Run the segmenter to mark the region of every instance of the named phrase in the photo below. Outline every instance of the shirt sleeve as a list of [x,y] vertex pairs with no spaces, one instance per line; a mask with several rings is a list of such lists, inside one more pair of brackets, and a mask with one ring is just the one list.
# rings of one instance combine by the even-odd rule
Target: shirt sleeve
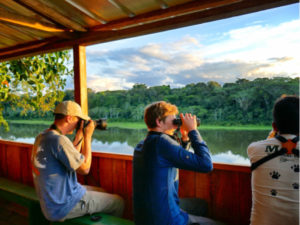
[[167,135],[161,135],[157,145],[158,150],[160,155],[162,156],[160,162],[161,166],[172,166],[181,169],[191,170],[201,172],[210,172],[213,168],[212,162],[208,147],[206,146],[205,142],[201,141],[198,131],[194,130],[188,133],[191,143],[195,153],[190,152],[186,150],[181,146],[174,140]]
[[60,162],[64,164],[68,170],[74,170],[74,171],[79,168],[79,166],[83,163],[84,159],[84,156],[79,152],[77,150],[74,146],[73,144],[66,136],[60,135],[59,140],[59,145],[58,143],[59,148],[57,152],[57,157],[60,161]]

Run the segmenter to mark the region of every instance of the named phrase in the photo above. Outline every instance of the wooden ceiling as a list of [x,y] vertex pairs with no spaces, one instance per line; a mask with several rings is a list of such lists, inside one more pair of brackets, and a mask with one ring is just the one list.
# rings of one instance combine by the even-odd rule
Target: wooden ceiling
[[71,48],[75,45],[88,45],[105,42],[177,28],[230,17],[276,7],[299,2],[297,0],[0,0],[0,61],[5,61],[25,56]]

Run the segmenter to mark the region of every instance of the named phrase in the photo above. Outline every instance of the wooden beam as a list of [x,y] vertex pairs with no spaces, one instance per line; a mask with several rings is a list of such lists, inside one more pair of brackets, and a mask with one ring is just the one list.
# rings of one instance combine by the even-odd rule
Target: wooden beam
[[129,17],[133,17],[135,16],[134,12],[133,12],[129,9],[123,4],[118,0],[108,0],[109,2],[117,8],[119,9]]
[[88,107],[87,92],[86,71],[86,55],[85,46],[76,45],[73,47],[74,67],[74,88],[75,94],[74,92],[75,101],[79,104],[81,105],[82,110],[84,114],[88,115]]
[[18,43],[23,41],[25,41],[18,36],[14,34],[16,33],[12,33],[8,31],[8,33],[6,29],[3,29],[3,27],[0,23],[0,36],[3,37],[7,38],[7,39],[12,41],[16,43]]
[[7,33],[10,37],[19,39],[20,40],[31,40],[36,38],[27,34],[21,30],[14,28],[16,27],[12,28],[11,24],[1,24],[0,22],[0,32],[3,33]]
[[[31,37],[28,41],[40,40],[44,40],[50,38],[54,38],[56,37],[62,39],[72,39],[77,35],[76,32],[71,32],[67,31],[63,32],[52,32],[52,33],[41,30],[38,30],[31,27],[26,27],[16,24],[14,24],[3,21],[2,24],[6,24],[5,25],[10,27],[16,31],[16,33],[18,32],[22,32],[22,33],[27,35]],[[27,40],[23,41],[18,43],[25,43],[26,41]]]
[[44,31],[49,32],[62,32],[66,31],[66,30],[58,28],[57,26],[50,23],[49,23],[38,21],[29,17],[15,14],[1,8],[0,9],[0,21],[4,21],[9,23],[16,24],[21,26],[28,27],[35,29]]
[[[19,57],[20,58],[26,56],[30,56],[25,53],[34,52],[36,52],[37,49],[43,49],[46,47],[44,46],[49,46],[57,40],[57,38],[51,38],[47,39],[29,42],[22,44],[20,44],[16,46],[4,48],[5,49],[0,50],[0,61],[4,61],[5,58],[9,55],[15,55],[21,53],[19,52],[23,52],[26,54]],[[48,48],[48,52],[47,50],[43,51],[38,51],[37,55],[38,54],[49,52],[51,52]],[[53,51],[57,51],[55,47],[53,50]]]
[[163,10],[164,9],[169,8],[169,5],[163,0],[155,0],[160,6]]
[[60,13],[55,9],[45,4],[38,1],[26,0],[13,0],[16,2],[20,4],[30,10],[49,20],[54,22],[55,23],[75,31],[80,31],[82,32],[87,31],[84,27],[70,19]]
[[163,20],[169,19],[172,17],[176,17],[184,15],[202,11],[207,10],[221,6],[224,6],[243,1],[241,0],[204,0],[200,1],[194,1],[179,5],[168,8],[157,10],[155,12],[151,12],[140,15],[128,20],[128,18],[114,21],[106,25],[99,25],[92,28],[91,30],[95,31],[108,30],[115,30],[124,29],[135,26],[140,26],[144,24],[151,23]]
[[13,38],[10,38],[8,37],[4,34],[0,33],[0,35],[1,43],[5,43],[5,45],[12,46],[16,44],[17,42],[18,41]]
[[0,42],[0,48],[5,47],[7,46],[1,39]]
[[148,23],[138,26],[131,27],[126,29],[111,31],[105,31],[89,32],[85,34],[79,36],[76,40],[76,42],[86,46],[89,45],[127,38],[148,34],[189,26],[231,17],[254,12],[297,2],[297,0],[281,0],[277,1],[271,0],[264,0],[264,5],[261,0],[245,0],[235,4],[230,4],[223,7],[212,8],[212,9],[201,11],[197,11],[193,13],[189,14],[185,14],[181,16],[173,17],[165,20]]
[[97,15],[91,11],[90,11],[78,3],[72,0],[65,0],[65,2],[66,2],[78,10],[85,15],[93,19],[94,20],[103,24],[106,24],[107,22],[106,20],[98,15]]
[[180,16],[174,17],[160,21],[156,21],[152,23],[147,23],[139,26],[131,27],[126,29],[114,31],[102,31],[82,33],[78,32],[73,32],[74,37],[70,39],[58,39],[51,41],[49,41],[41,47],[33,46],[29,49],[23,50],[16,46],[14,48],[0,49],[0,61],[9,60],[21,57],[22,56],[26,56],[53,51],[71,48],[76,44],[85,46],[93,44],[106,42],[126,38],[174,29],[186,26],[198,24],[240,15],[281,6],[299,2],[296,0],[246,0],[233,4],[227,5],[223,7],[219,7]]

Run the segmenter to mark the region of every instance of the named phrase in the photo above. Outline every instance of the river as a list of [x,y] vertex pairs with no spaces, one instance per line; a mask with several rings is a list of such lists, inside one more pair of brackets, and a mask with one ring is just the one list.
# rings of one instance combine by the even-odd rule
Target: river
[[[251,142],[265,139],[269,131],[265,130],[200,130],[200,132],[203,138],[206,142],[211,152],[212,156],[214,162],[222,162],[227,163],[248,165],[250,164],[247,156],[247,147]],[[139,141],[144,139],[147,132],[147,129],[131,129],[109,128],[105,131],[96,130],[93,136],[92,146],[93,152],[105,152],[123,154],[132,155],[134,148]],[[10,140],[27,143],[34,143],[34,137],[41,131],[47,128],[47,125],[32,125],[10,124],[10,131],[8,132],[4,131],[3,127],[0,128],[0,139]],[[72,136],[70,136],[71,140]]]

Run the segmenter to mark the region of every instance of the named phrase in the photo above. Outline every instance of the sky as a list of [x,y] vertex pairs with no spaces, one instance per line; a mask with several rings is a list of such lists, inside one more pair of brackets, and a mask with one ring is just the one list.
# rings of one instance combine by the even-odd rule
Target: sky
[[[145,84],[149,86],[169,85],[173,88],[181,87],[191,83],[215,81],[221,84],[235,81],[239,78],[244,78],[250,80],[260,77],[300,77],[300,34],[299,3],[291,5],[206,23],[168,31],[91,46],[86,48],[87,62],[87,87],[97,91],[130,89],[135,84]],[[69,85],[74,85],[68,81]]]

